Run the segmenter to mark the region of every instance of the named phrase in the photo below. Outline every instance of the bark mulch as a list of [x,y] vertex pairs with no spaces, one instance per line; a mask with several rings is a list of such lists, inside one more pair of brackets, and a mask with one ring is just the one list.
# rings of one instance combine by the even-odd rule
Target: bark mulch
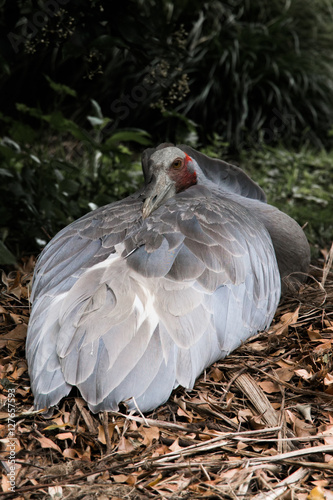
[[196,498],[271,500],[279,498],[306,500],[333,499],[333,279],[331,250],[326,259],[312,267],[306,284],[282,301],[270,329],[249,340],[227,358],[216,363],[200,377],[192,391],[176,389],[167,403],[147,415],[116,413],[92,414],[78,394],[65,398],[49,419],[34,411],[24,349],[29,312],[29,291],[34,259],[26,260],[20,269],[8,273],[2,272],[0,310],[0,443],[2,466],[0,499],[46,499],[192,499]]

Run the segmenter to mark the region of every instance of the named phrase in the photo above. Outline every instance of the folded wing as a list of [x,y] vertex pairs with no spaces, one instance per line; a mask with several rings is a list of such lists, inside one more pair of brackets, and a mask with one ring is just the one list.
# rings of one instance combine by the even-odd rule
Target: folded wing
[[62,231],[43,252],[37,266],[37,273],[33,288],[34,301],[28,335],[27,352],[36,406],[40,408],[52,406],[70,391],[72,386],[77,386],[93,411],[118,409],[118,403],[125,400],[130,408],[137,406],[145,412],[164,402],[178,384],[191,388],[199,374],[214,361],[223,357],[252,335],[270,324],[280,297],[280,278],[271,240],[264,226],[243,207],[202,186],[194,186],[169,200],[144,221],[140,216],[141,200],[136,196],[89,214]]

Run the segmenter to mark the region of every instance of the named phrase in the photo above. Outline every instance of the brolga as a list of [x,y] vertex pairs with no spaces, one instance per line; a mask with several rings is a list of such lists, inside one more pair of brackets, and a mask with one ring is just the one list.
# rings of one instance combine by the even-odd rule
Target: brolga
[[32,288],[32,309],[27,338],[27,357],[36,409],[51,408],[76,386],[92,411],[117,410],[119,403],[124,402],[128,408],[146,412],[164,403],[177,386],[192,388],[196,379],[208,366],[227,355],[247,339],[270,325],[278,304],[282,290],[308,270],[310,255],[308,242],[301,228],[293,219],[267,203],[263,190],[239,168],[217,159],[212,159],[188,146],[161,145],[143,152],[144,187],[125,199],[94,210],[62,230],[48,243],[37,261]]

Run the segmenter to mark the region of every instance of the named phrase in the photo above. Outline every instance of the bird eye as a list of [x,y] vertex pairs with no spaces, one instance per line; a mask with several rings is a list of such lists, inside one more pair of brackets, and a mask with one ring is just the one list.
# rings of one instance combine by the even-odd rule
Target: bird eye
[[183,160],[182,160],[178,158],[179,159],[175,159],[172,164],[173,168],[178,169],[182,167],[183,165]]

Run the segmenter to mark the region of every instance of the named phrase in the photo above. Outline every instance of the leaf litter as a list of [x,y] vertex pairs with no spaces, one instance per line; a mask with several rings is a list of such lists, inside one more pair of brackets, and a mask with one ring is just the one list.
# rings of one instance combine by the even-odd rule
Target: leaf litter
[[[280,304],[270,329],[255,336],[226,358],[207,369],[190,392],[178,387],[164,405],[146,415],[122,412],[92,414],[78,392],[64,399],[52,415],[47,418],[34,410],[24,350],[29,313],[29,293],[34,263],[33,258],[26,259],[17,271],[1,272],[0,329],[0,449],[3,468],[0,489],[0,498],[31,499],[143,499],[266,499],[333,500],[333,278],[331,250],[323,261],[312,267],[307,282],[296,292],[290,293]],[[15,388],[15,492],[11,491],[8,476],[8,396]]]

